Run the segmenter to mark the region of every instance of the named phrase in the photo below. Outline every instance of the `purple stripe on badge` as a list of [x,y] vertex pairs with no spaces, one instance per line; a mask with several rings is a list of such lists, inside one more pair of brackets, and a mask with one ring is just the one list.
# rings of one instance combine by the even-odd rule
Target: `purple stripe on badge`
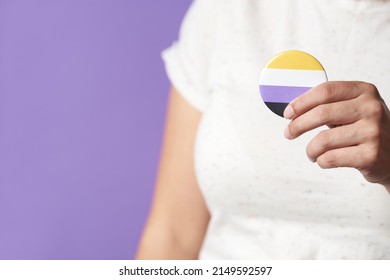
[[260,90],[262,98],[264,102],[288,103],[289,103],[297,97],[301,95],[310,89],[312,88],[310,87],[300,87],[282,86],[260,85]]

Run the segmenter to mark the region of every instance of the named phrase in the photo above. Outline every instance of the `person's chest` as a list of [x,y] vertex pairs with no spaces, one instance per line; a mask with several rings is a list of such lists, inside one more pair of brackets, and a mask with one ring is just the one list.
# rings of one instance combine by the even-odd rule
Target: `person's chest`
[[[210,207],[225,207],[234,211],[273,213],[273,215],[290,215],[295,218],[300,215],[323,217],[335,216],[342,208],[345,215],[358,217],[362,214],[355,210],[358,204],[378,214],[378,219],[384,219],[382,212],[389,214],[385,217],[390,218],[390,201],[383,187],[367,184],[357,170],[347,169],[323,170],[306,158],[305,147],[320,129],[308,133],[293,141],[285,140],[283,133],[288,121],[271,113],[261,100],[258,87],[259,75],[266,62],[277,53],[290,49],[303,50],[317,57],[327,71],[330,80],[361,80],[377,84],[384,98],[390,105],[390,80],[386,78],[390,72],[389,57],[390,42],[389,37],[390,31],[383,18],[371,22],[366,14],[359,16],[348,12],[347,6],[336,11],[328,10],[318,13],[317,9],[324,8],[314,6],[303,11],[301,6],[304,1],[246,1],[247,5],[237,5],[237,7],[225,7],[225,16],[220,19],[210,71],[211,102],[205,112],[197,135],[196,158],[197,177]],[[370,29],[375,29],[377,33],[370,33]],[[329,17],[328,12],[336,13]]]

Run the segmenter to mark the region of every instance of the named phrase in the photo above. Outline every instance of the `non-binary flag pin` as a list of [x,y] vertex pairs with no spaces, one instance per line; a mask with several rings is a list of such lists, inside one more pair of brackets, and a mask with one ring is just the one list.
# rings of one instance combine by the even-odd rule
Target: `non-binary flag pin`
[[319,84],[327,81],[327,76],[323,67],[319,61],[308,53],[296,50],[290,50],[276,55],[270,60],[261,73],[259,85],[261,95],[263,100],[269,109],[276,114],[283,117],[283,113],[288,104],[293,100],[313,87]]

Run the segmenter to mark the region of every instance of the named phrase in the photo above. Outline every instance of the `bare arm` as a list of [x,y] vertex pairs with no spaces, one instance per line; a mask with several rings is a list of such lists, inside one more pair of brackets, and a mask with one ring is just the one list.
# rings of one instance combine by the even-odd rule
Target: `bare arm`
[[162,151],[151,211],[141,239],[136,257],[138,259],[196,259],[203,241],[209,218],[209,214],[195,178],[193,161],[194,141],[201,113],[186,102],[176,90],[172,88],[170,96]]

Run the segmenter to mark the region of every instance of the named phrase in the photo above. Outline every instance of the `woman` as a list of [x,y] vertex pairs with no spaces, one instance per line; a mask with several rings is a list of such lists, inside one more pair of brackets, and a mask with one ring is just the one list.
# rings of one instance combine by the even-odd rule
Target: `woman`
[[[183,23],[179,41],[163,53],[168,75],[173,85],[170,97],[162,155],[152,209],[140,245],[137,258],[172,259],[390,259],[390,114],[386,104],[390,103],[390,1],[338,0],[241,0],[195,0]],[[266,62],[275,54],[288,49],[296,49],[308,52],[320,60],[327,72],[330,82],[319,85],[292,102],[284,112],[285,119],[276,116],[267,109],[260,99],[258,91],[258,77]]]

